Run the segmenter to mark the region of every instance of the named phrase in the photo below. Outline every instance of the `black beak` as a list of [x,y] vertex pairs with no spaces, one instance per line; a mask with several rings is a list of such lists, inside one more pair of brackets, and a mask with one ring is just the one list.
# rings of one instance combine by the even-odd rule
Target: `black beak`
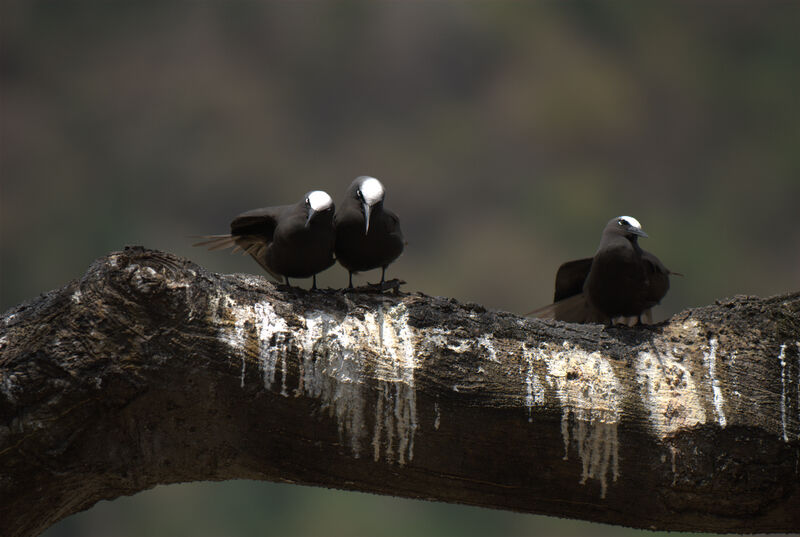
[[370,221],[370,217],[371,207],[368,203],[362,201],[362,205],[365,218],[365,235],[368,234]]
[[629,227],[628,230],[630,233],[641,237],[647,238],[649,237],[644,231],[639,228],[631,227]]
[[312,210],[309,206],[307,219],[305,223],[305,228],[309,228],[310,222],[312,218],[316,213],[313,208]]

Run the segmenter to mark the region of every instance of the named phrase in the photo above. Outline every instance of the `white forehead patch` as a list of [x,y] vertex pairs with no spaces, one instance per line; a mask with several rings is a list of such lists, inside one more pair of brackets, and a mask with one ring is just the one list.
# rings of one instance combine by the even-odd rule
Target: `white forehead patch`
[[383,200],[384,196],[384,190],[383,186],[379,180],[373,177],[366,177],[359,187],[363,200],[369,205],[371,206]]
[[632,227],[639,229],[641,229],[641,225],[638,220],[630,216],[622,216],[618,217],[620,220],[624,220]]
[[312,210],[316,211],[320,211],[325,210],[332,206],[333,202],[332,198],[324,191],[313,191],[308,194],[307,199]]

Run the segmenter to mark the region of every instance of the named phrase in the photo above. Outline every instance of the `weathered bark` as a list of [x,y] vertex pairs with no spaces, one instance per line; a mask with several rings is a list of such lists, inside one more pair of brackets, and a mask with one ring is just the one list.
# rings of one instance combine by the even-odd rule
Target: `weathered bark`
[[172,255],[132,247],[97,261],[82,279],[4,313],[0,326],[0,535],[34,535],[61,518],[98,502],[170,482],[243,478],[293,482],[577,518],[647,528],[711,531],[766,532],[800,530],[800,292],[768,299],[738,297],[684,312],[654,327],[619,328],[546,322],[418,294],[391,296],[306,291],[277,286],[258,276],[213,274]]

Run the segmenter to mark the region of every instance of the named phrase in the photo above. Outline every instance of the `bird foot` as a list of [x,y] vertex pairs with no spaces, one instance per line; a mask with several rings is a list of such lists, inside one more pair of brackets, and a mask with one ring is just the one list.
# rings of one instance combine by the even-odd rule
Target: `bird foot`
[[377,283],[370,283],[361,286],[343,289],[342,292],[349,293],[355,292],[358,293],[383,293],[387,291],[393,291],[396,295],[399,291],[400,286],[406,283],[405,281],[397,279],[393,279]]
[[374,287],[380,292],[392,291],[396,294],[400,291],[400,286],[406,283],[405,281],[398,279],[393,279],[380,282],[376,284],[368,284]]

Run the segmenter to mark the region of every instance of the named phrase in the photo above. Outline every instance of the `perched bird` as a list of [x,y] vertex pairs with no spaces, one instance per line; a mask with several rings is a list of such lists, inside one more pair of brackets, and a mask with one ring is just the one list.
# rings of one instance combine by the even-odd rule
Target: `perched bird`
[[204,240],[193,246],[207,246],[212,250],[234,247],[234,252],[241,250],[249,254],[269,273],[280,280],[282,276],[289,285],[289,278],[313,278],[312,290],[316,288],[316,274],[335,264],[334,256],[335,230],[333,222],[335,211],[333,200],[325,191],[308,191],[303,200],[293,205],[261,208],[242,213],[231,222],[231,234],[204,236]]
[[354,180],[345,193],[345,198],[339,206],[335,214],[336,242],[335,252],[337,260],[349,271],[349,288],[353,288],[352,281],[353,273],[374,269],[380,267],[382,271],[380,287],[385,283],[385,270],[404,250],[404,239],[401,231],[398,217],[392,212],[384,208],[385,190],[380,181],[374,177],[362,176]]
[[638,243],[638,237],[648,237],[635,217],[621,216],[610,220],[604,229],[599,247],[594,257],[571,261],[561,265],[556,275],[554,303],[529,313],[535,317],[582,323],[593,322],[611,324],[616,317],[634,318],[641,324],[643,314],[650,323],[652,318],[650,309],[659,303],[669,289],[669,275],[674,273],[667,269],[655,255],[641,249]]

